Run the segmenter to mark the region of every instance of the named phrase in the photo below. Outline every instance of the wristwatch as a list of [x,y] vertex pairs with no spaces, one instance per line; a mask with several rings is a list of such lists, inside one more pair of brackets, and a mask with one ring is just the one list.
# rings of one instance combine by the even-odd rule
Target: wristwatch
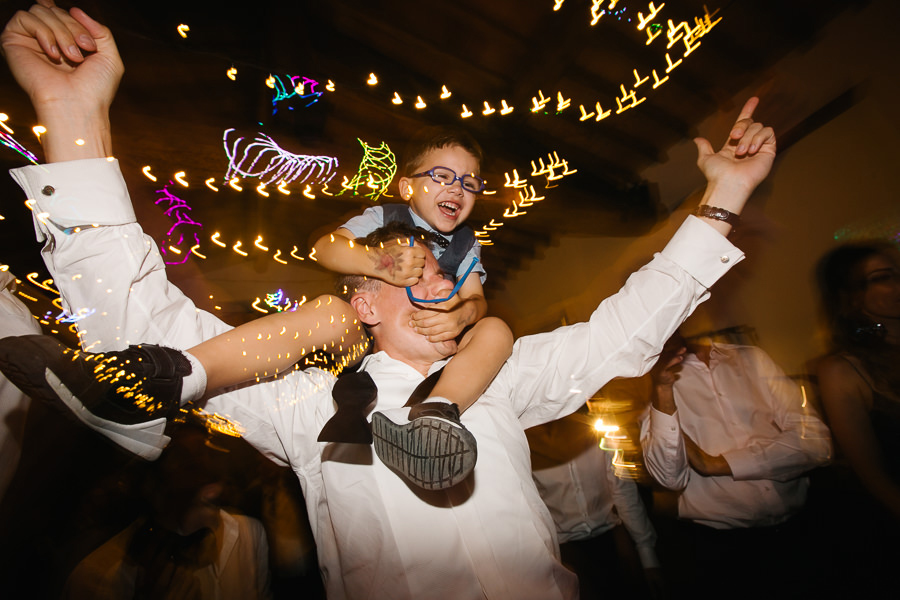
[[723,208],[707,205],[699,205],[693,214],[697,216],[709,218],[725,222],[729,224],[733,227],[737,227],[740,222],[740,216]]

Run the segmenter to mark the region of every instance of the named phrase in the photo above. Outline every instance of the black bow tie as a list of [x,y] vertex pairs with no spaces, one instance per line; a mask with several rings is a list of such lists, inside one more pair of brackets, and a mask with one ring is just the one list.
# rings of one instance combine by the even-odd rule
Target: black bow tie
[[[337,405],[337,412],[323,427],[318,437],[319,442],[332,442],[372,444],[371,426],[366,420],[367,410],[377,399],[377,388],[369,373],[357,371],[340,376],[332,389],[332,395]],[[430,375],[416,387],[405,406],[410,407],[422,402],[431,392],[439,379],[442,368]]]
[[450,241],[442,235],[436,233],[434,234],[435,242],[443,249],[447,249],[450,243]]

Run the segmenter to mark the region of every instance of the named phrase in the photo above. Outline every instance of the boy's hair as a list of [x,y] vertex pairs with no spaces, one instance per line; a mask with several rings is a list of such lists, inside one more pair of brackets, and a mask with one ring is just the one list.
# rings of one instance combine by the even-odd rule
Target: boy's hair
[[[436,244],[436,235],[431,232],[420,227],[415,227],[398,221],[388,223],[374,230],[366,236],[355,238],[355,243],[373,247],[383,243],[397,243],[397,239],[406,240],[412,237],[426,245],[429,249],[433,250]],[[356,291],[364,290],[374,291],[380,288],[381,280],[358,275],[342,275],[336,281],[336,294],[348,302]]]
[[477,141],[467,132],[459,128],[448,126],[431,126],[419,130],[408,143],[403,156],[403,161],[401,165],[400,176],[409,176],[415,174],[420,168],[423,157],[430,151],[450,146],[458,146],[470,153],[476,160],[480,169],[483,159],[483,152]]

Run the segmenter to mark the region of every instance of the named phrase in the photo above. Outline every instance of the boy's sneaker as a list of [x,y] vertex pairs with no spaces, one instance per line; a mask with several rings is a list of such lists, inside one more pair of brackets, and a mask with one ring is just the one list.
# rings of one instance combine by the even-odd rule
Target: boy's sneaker
[[442,490],[454,486],[463,480],[473,471],[477,458],[477,446],[475,438],[460,422],[458,405],[447,402],[436,401],[416,404],[409,410],[407,423],[396,423],[384,413],[406,412],[405,408],[373,413],[371,422],[376,454],[387,465],[398,472],[416,486],[428,490]]
[[170,439],[163,434],[168,418],[176,415],[180,408],[180,398],[183,378],[191,372],[190,361],[178,350],[152,345],[130,346],[127,350],[93,354],[68,348],[49,336],[29,335],[0,339],[0,371],[27,395],[57,404],[60,400],[78,420],[130,451],[149,460],[156,459]]

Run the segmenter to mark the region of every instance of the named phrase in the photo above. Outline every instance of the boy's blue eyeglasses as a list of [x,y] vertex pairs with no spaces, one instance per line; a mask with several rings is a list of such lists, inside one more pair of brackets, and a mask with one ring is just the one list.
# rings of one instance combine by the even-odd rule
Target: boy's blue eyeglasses
[[461,176],[457,176],[456,172],[449,168],[441,166],[436,166],[429,170],[409,176],[413,178],[428,176],[435,182],[445,186],[451,186],[457,181],[461,181],[461,187],[466,191],[473,193],[479,193],[485,189],[486,185],[483,179],[471,174],[465,174]]
[[[456,295],[466,279],[479,261],[478,257],[473,257],[471,263],[463,275],[458,281],[448,296],[444,298],[428,299],[421,299],[414,296],[411,289],[412,285],[406,288],[407,295],[411,302],[420,304],[425,303],[440,303],[448,301],[455,295]],[[410,237],[409,242],[410,247],[414,245],[414,238]]]

